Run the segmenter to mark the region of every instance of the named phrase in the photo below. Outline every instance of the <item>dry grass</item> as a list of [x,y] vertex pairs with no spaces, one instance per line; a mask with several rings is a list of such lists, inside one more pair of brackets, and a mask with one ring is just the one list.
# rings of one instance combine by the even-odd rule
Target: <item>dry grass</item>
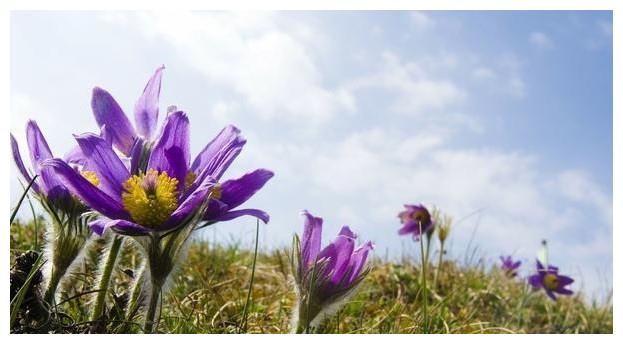
[[[539,292],[532,292],[521,279],[510,279],[497,269],[486,269],[481,265],[462,266],[453,260],[443,263],[437,286],[429,286],[429,333],[612,333],[613,324],[612,305],[587,304],[580,294],[553,302]],[[253,252],[233,245],[226,246],[211,245],[206,242],[194,242],[189,246],[187,257],[169,283],[168,293],[163,304],[158,331],[168,333],[237,333],[244,330],[240,326],[250,280]],[[418,262],[404,261],[398,264],[374,259],[372,271],[361,287],[358,294],[339,313],[324,324],[320,331],[326,333],[424,333]],[[288,333],[290,329],[290,315],[294,300],[287,250],[259,253],[246,332],[251,333]],[[87,294],[94,286],[94,266],[103,243],[99,240],[93,242],[90,250],[61,295],[61,300],[74,298],[58,307],[64,320],[36,331],[42,332],[87,332],[90,325],[87,321],[92,294]],[[126,320],[123,311],[124,299],[133,279],[129,276],[140,268],[141,260],[136,248],[126,244],[125,255],[115,271],[113,294],[109,299],[106,324],[103,330],[107,332],[140,332],[141,319],[137,316]],[[33,223],[22,224],[18,222],[11,227],[12,257],[32,247],[34,235]],[[429,266],[429,281],[433,280],[435,266]]]

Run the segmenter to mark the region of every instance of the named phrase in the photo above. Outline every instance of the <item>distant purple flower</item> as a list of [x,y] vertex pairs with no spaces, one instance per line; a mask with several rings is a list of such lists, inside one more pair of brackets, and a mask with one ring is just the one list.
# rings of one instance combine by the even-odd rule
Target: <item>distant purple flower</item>
[[373,244],[369,241],[358,247],[354,248],[356,236],[347,225],[343,227],[334,241],[321,250],[322,226],[323,220],[319,217],[315,217],[308,212],[304,211],[305,222],[303,236],[299,244],[297,238],[294,250],[296,266],[294,268],[296,284],[299,292],[299,322],[308,323],[313,323],[319,314],[326,314],[330,307],[344,300],[350,296],[365,276],[364,269],[369,251],[373,249]]
[[500,256],[501,264],[501,268],[507,275],[511,277],[515,277],[517,274],[517,270],[521,264],[521,261],[513,261],[512,257],[510,255],[505,257],[504,256]]
[[556,266],[549,265],[547,269],[537,259],[537,273],[529,277],[528,281],[533,288],[538,289],[543,288],[548,296],[553,300],[556,300],[555,293],[565,295],[570,295],[574,293],[565,287],[574,282],[574,280],[568,276],[560,275]]
[[403,205],[407,209],[397,214],[403,227],[399,231],[399,235],[413,235],[414,239],[418,240],[423,233],[429,233],[433,231],[435,227],[434,222],[427,208],[420,204],[421,205]]
[[113,150],[111,143],[94,134],[84,134],[75,137],[84,156],[89,170],[97,177],[99,183],[96,187],[61,159],[47,160],[44,164],[51,167],[69,190],[85,203],[105,217],[89,224],[96,233],[101,234],[105,229],[113,227],[117,231],[131,235],[168,230],[176,227],[199,212],[208,196],[222,204],[213,215],[212,222],[229,220],[244,215],[256,216],[267,222],[268,217],[264,212],[253,209],[229,211],[245,201],[259,189],[274,175],[271,171],[259,169],[236,180],[227,181],[218,187],[217,181],[237,156],[245,142],[238,134],[239,130],[231,126],[227,128],[200,153],[191,166],[190,159],[189,122],[185,113],[178,111],[167,116],[160,135],[155,141],[148,154],[132,155],[130,165],[139,166],[136,170],[125,165]]

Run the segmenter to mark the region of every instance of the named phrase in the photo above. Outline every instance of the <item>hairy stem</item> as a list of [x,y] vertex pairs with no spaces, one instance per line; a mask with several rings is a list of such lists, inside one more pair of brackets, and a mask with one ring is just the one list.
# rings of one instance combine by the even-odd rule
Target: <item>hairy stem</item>
[[161,294],[162,288],[159,281],[154,281],[152,278],[151,288],[150,301],[149,299],[148,309],[145,318],[144,329],[145,333],[151,333],[154,329],[154,320],[156,311]]
[[90,321],[95,322],[99,320],[103,313],[107,294],[113,270],[123,241],[123,236],[114,234],[106,258],[102,262],[104,263],[98,285],[98,290],[95,302],[90,317]]
[[44,299],[49,305],[53,306],[54,304],[56,291],[60,282],[62,274],[57,268],[53,266],[50,275],[49,281],[44,295]]

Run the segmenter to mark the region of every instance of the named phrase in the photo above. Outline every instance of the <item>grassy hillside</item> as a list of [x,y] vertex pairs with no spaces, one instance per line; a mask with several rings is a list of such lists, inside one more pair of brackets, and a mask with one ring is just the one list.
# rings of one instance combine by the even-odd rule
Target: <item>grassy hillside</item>
[[[187,257],[170,282],[162,308],[158,331],[166,333],[288,333],[290,329],[290,318],[295,296],[290,275],[289,253],[287,249],[262,253],[258,255],[246,328],[242,322],[252,269],[253,251],[233,246],[224,247],[203,242],[193,242],[188,248]],[[498,269],[489,270],[480,265],[464,267],[451,260],[443,263],[436,286],[429,286],[429,332],[438,333],[611,333],[613,324],[612,305],[586,304],[580,294],[569,297],[562,297],[556,302],[549,300],[542,292],[532,292],[520,278],[510,278]],[[373,259],[371,272],[355,297],[319,330],[326,333],[424,333],[421,288],[419,281],[419,262],[404,261],[399,264]],[[39,322],[28,323],[22,313],[13,332],[54,332],[67,333],[88,332],[92,324],[87,321],[95,283],[94,267],[104,244],[102,239],[93,241],[83,261],[75,269],[71,283],[66,284],[59,300],[69,300],[59,305],[53,316]],[[106,322],[95,330],[103,332],[141,332],[139,316],[125,317],[123,309],[127,303],[129,287],[141,264],[137,248],[129,244],[132,240],[126,238],[124,254],[114,273],[114,289],[108,303]],[[11,226],[11,264],[22,253],[30,249],[41,250],[35,246],[35,223],[21,224],[17,221]],[[432,283],[436,266],[432,265],[428,269]],[[38,246],[43,242],[39,230]]]

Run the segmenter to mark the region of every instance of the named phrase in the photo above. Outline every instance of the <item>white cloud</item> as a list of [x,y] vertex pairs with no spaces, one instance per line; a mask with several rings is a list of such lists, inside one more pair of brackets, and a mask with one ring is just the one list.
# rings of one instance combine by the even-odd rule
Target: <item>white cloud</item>
[[322,74],[315,63],[312,51],[301,41],[302,37],[310,40],[315,37],[310,27],[302,28],[301,24],[296,32],[289,32],[281,29],[275,16],[271,14],[219,13],[162,13],[140,14],[137,19],[143,33],[149,38],[163,38],[184,59],[194,68],[204,74],[212,81],[230,87],[244,98],[245,102],[254,110],[249,112],[257,115],[266,121],[281,116],[296,122],[302,120],[315,123],[326,121],[340,112],[351,111],[353,107],[352,98],[342,88],[332,89],[325,86]]
[[477,68],[473,70],[472,75],[475,79],[482,80],[491,80],[495,79],[497,75],[496,74],[492,69],[485,67],[477,67]]
[[416,115],[421,114],[423,110],[434,109],[440,110],[461,102],[466,98],[467,93],[450,80],[438,78],[428,75],[427,69],[414,62],[403,62],[395,53],[385,52],[382,56],[382,64],[380,70],[369,75],[351,81],[350,88],[354,91],[367,88],[380,88],[392,92],[395,100],[392,109],[397,112]]
[[410,24],[415,30],[420,31],[428,30],[434,28],[436,24],[436,21],[426,14],[420,11],[409,11],[408,14]]
[[593,267],[603,264],[603,259],[611,250],[611,222],[612,200],[585,172],[577,170],[546,173],[541,172],[539,158],[524,153],[490,149],[474,149],[453,147],[448,140],[452,135],[442,132],[414,131],[410,134],[378,127],[373,129],[353,132],[336,142],[319,140],[313,145],[295,141],[286,143],[254,138],[249,156],[256,157],[279,172],[279,182],[283,188],[303,192],[305,203],[316,209],[321,209],[323,216],[339,224],[349,223],[364,237],[380,240],[388,247],[398,247],[400,239],[386,236],[396,229],[395,216],[404,202],[421,202],[439,207],[457,220],[480,209],[481,218],[473,217],[459,224],[453,235],[457,243],[457,253],[464,249],[473,228],[478,222],[477,243],[490,256],[503,253],[511,253],[532,260],[542,238],[550,240],[553,260],[567,271],[577,269],[590,278],[594,278]]
[[530,43],[538,47],[539,48],[551,48],[553,47],[553,43],[550,37],[546,34],[542,32],[535,31],[530,33],[529,38]]
[[526,86],[522,78],[518,75],[512,75],[508,80],[508,87],[507,89],[510,94],[516,97],[522,97],[525,95],[526,91]]

